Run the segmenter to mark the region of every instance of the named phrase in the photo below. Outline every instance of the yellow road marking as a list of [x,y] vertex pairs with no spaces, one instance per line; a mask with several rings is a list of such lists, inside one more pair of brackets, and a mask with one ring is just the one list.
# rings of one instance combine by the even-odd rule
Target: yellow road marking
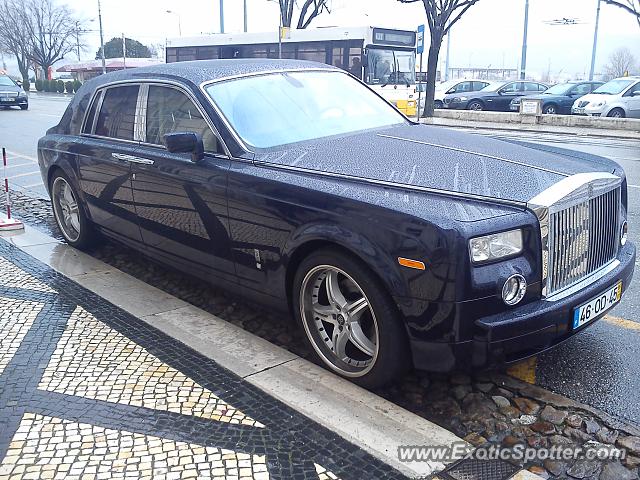
[[602,319],[608,323],[609,323],[626,329],[640,331],[640,323],[625,319],[617,317],[610,316],[606,316]]
[[523,381],[530,384],[536,384],[536,377],[537,357],[534,356],[517,363],[511,366],[507,370],[507,374]]

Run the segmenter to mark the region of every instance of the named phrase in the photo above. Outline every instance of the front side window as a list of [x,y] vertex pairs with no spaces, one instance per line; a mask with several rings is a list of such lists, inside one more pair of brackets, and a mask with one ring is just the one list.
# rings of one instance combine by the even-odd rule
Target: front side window
[[573,95],[579,95],[581,96],[590,93],[591,87],[591,85],[587,83],[583,84],[581,84],[576,86],[571,90],[570,94]]
[[164,145],[163,138],[165,134],[177,132],[193,132],[201,135],[205,151],[218,153],[222,151],[214,134],[200,112],[189,98],[185,94],[174,88],[150,85],[147,103],[147,121],[146,142],[156,145]]
[[640,92],[640,82],[636,84],[631,88],[623,95],[626,97],[633,96],[637,93]]
[[303,72],[286,72],[254,76],[214,83],[207,87],[207,91],[240,138],[247,144],[257,148],[268,148],[313,139],[406,123],[405,118],[390,104],[346,74],[336,71],[307,71]]
[[126,140],[134,140],[134,131],[136,106],[139,88],[138,84],[137,85],[123,86],[107,88],[98,117],[96,125],[95,134],[100,136]]
[[515,93],[521,90],[521,82],[514,82],[506,85],[500,89],[502,93]]

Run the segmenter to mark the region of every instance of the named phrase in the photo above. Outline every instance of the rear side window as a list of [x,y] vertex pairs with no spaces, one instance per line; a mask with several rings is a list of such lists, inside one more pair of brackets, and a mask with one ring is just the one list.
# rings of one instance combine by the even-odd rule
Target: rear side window
[[473,82],[473,86],[472,90],[474,91],[478,91],[481,90],[489,84],[488,82]]
[[192,132],[201,134],[206,152],[222,153],[222,151],[216,137],[198,109],[190,99],[183,93],[173,88],[150,85],[148,94],[146,128],[146,142],[158,145],[163,145],[163,136],[168,133],[179,132]]
[[95,134],[106,137],[127,140],[134,140],[134,135],[135,115],[139,86],[120,86],[107,89],[101,106],[96,125]]
[[92,134],[94,120],[97,107],[99,104],[103,94],[101,90],[95,97],[92,103],[86,118],[85,123],[83,127],[83,133]]

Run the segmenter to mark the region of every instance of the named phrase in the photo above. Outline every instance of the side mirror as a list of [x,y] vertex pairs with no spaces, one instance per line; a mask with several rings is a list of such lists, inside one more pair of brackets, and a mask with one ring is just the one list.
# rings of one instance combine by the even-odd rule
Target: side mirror
[[16,80],[16,84],[21,87],[22,87],[23,82],[20,80]]
[[190,153],[192,157],[192,161],[195,162],[202,160],[204,157],[204,147],[201,135],[193,132],[176,132],[165,134],[163,137],[164,144],[170,153]]
[[640,96],[640,90],[636,90],[638,91],[634,91],[632,94],[633,98],[634,97]]
[[502,95],[506,92],[502,89],[500,89],[497,91],[498,95]]

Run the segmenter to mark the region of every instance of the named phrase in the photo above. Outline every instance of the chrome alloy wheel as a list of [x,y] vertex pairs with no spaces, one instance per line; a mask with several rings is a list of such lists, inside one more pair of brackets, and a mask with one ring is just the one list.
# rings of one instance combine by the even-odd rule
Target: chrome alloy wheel
[[359,285],[344,271],[334,266],[326,265],[319,265],[308,272],[303,281],[300,292],[300,309],[302,320],[306,333],[319,356],[333,369],[344,376],[359,377],[368,373],[375,364],[378,354],[379,333],[378,324],[369,300]]
[[71,188],[67,181],[61,177],[57,177],[54,182],[52,188],[52,195],[54,211],[58,225],[66,239],[71,242],[76,242],[80,236],[81,227],[80,223],[79,206]]

